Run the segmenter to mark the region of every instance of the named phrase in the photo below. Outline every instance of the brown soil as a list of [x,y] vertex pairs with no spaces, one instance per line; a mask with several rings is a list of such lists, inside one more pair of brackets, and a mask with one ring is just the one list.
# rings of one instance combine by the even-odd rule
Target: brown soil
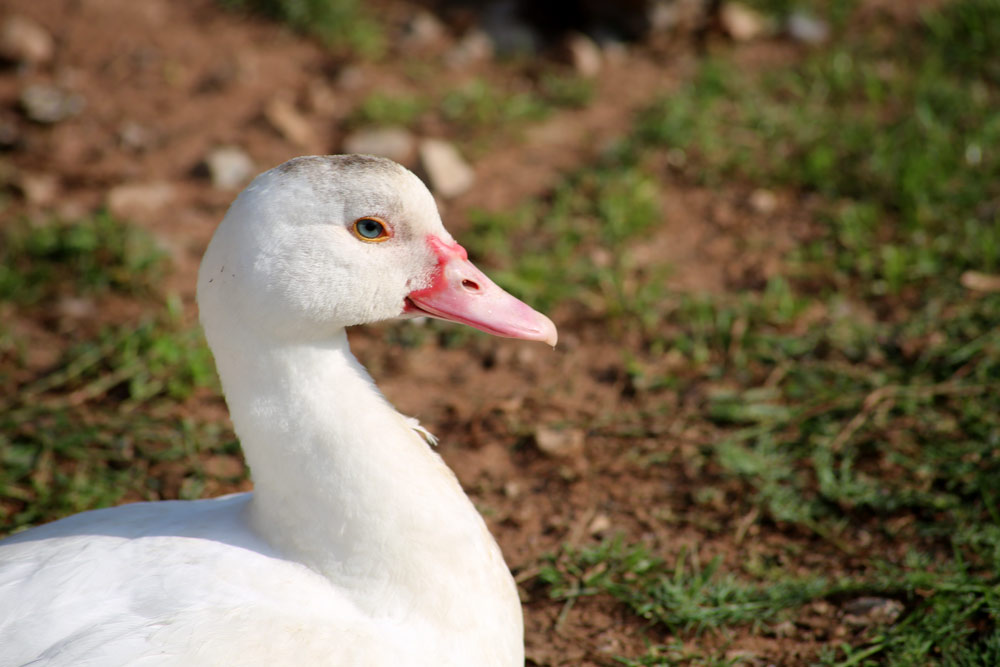
[[[440,450],[486,517],[520,583],[525,604],[528,662],[539,665],[605,665],[616,655],[642,655],[648,642],[667,643],[672,637],[604,599],[580,599],[574,606],[552,601],[534,575],[544,554],[557,554],[563,544],[586,545],[616,533],[645,541],[668,560],[683,549],[704,564],[719,555],[736,572],[747,559],[764,558],[785,564],[790,572],[831,562],[849,570],[864,564],[825,542],[762,519],[742,495],[746,490],[703,463],[698,446],[717,436],[710,425],[692,418],[705,396],[654,391],[639,402],[629,390],[620,340],[592,322],[564,318],[558,350],[478,337],[461,350],[424,346],[415,353],[387,346],[378,327],[352,332],[355,349],[400,411],[416,416],[441,439]],[[19,145],[1,158],[14,192],[25,174],[54,176],[57,193],[43,202],[11,197],[3,217],[73,217],[104,206],[110,188],[125,183],[167,182],[175,188],[170,204],[132,215],[172,252],[175,267],[164,290],[178,292],[192,315],[194,278],[201,252],[234,193],[215,190],[197,167],[211,147],[227,144],[241,145],[262,170],[301,153],[338,152],[349,112],[372,90],[410,90],[423,84],[408,78],[399,53],[378,64],[344,64],[313,43],[271,23],[224,12],[212,0],[7,0],[3,10],[33,18],[56,38],[56,60],[44,67],[0,70],[0,120],[16,125]],[[622,61],[606,65],[600,76],[594,102],[583,110],[563,111],[475,159],[475,188],[444,207],[445,220],[460,239],[469,208],[503,209],[547,190],[558,178],[628,131],[634,112],[684,78],[697,57],[684,36],[671,49],[632,48]],[[670,287],[697,293],[759,287],[778,267],[779,257],[809,229],[809,204],[778,193],[773,212],[759,213],[749,204],[753,192],[738,185],[714,192],[691,184],[663,164],[663,228],[636,250],[638,263],[673,265]],[[829,609],[809,609],[783,636],[761,637],[748,631],[703,636],[693,641],[753,664],[802,664],[828,641],[841,640],[844,631]],[[54,82],[83,94],[87,106],[80,115],[50,127],[31,123],[17,110],[19,93],[32,82]],[[315,146],[294,146],[266,123],[263,108],[277,95],[296,101],[316,136]],[[585,434],[581,452],[564,458],[543,455],[530,441],[536,427],[566,423]],[[28,367],[45,368],[65,333],[27,316],[12,326],[37,340]],[[796,56],[792,46],[766,42],[742,46],[741,62],[764,66]],[[441,86],[481,76],[499,79],[510,76],[506,65],[490,63],[459,71],[441,69]],[[81,330],[137,318],[136,307],[110,299]],[[216,420],[222,413],[219,397],[207,396],[184,408]],[[376,3],[394,21],[414,8],[397,0]],[[129,124],[143,128],[144,141],[131,146],[121,138]],[[712,503],[696,502],[696,491],[710,485],[722,491]]]

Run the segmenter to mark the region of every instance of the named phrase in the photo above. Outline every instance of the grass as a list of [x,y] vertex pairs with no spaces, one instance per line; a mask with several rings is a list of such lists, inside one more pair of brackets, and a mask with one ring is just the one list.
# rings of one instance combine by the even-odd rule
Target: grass
[[30,342],[5,329],[0,352],[0,376],[13,391],[0,397],[0,534],[62,516],[131,499],[201,496],[207,480],[226,484],[233,480],[205,472],[201,462],[209,455],[237,456],[235,438],[225,428],[177,413],[174,404],[191,398],[201,388],[215,386],[214,366],[201,334],[184,324],[175,299],[160,304],[155,285],[166,269],[163,256],[139,229],[103,214],[85,220],[34,225],[19,221],[4,229],[0,303],[10,314],[39,312],[60,295],[89,294],[99,311],[109,294],[150,301],[167,315],[134,323],[108,323],[94,337],[64,338],[59,358],[45,369],[29,367],[25,352]]
[[534,84],[518,89],[479,77],[448,90],[390,94],[376,91],[367,96],[352,112],[347,121],[350,127],[396,125],[416,130],[425,123],[437,128],[448,127],[459,140],[477,145],[494,142],[498,137],[509,138],[528,125],[547,119],[556,109],[584,107],[590,100],[594,91],[593,83],[589,79],[545,70]]
[[[908,611],[900,621],[826,650],[824,664],[993,664],[1000,644],[1000,506],[995,488],[1000,464],[1000,294],[973,292],[961,286],[963,272],[997,273],[1000,263],[1000,101],[995,60],[985,48],[1000,20],[1000,2],[968,0],[947,5],[911,30],[846,37],[797,64],[749,76],[721,55],[706,63],[692,83],[643,112],[632,135],[600,165],[582,170],[550,195],[513,213],[475,216],[472,251],[504,267],[499,281],[543,305],[572,302],[613,329],[640,332],[645,343],[625,360],[653,402],[658,388],[704,396],[702,413],[685,416],[691,426],[714,422],[721,436],[701,448],[724,478],[741,483],[766,521],[780,529],[804,530],[851,554],[854,525],[915,545],[908,562],[882,562],[868,574],[840,582],[737,579],[734,574],[669,566],[637,545],[606,545],[565,555],[541,575],[555,597],[569,601],[585,595],[611,595],[642,617],[682,636],[711,628],[768,623],[806,603],[858,589],[907,599]],[[629,252],[657,222],[656,175],[643,166],[658,151],[684,166],[681,178],[716,188],[734,180],[814,198],[819,210],[812,240],[785,258],[786,269],[761,291],[715,297],[672,295],[633,267]],[[685,373],[657,376],[658,359],[668,351],[686,358]],[[670,649],[642,665],[705,659]],[[725,392],[713,387],[721,377],[727,380]]]
[[540,578],[550,586],[552,597],[568,600],[603,593],[619,599],[641,617],[662,624],[672,631],[701,633],[709,629],[741,624],[763,627],[777,618],[783,609],[799,606],[808,601],[842,592],[850,587],[832,585],[820,578],[803,581],[788,581],[766,586],[747,584],[736,579],[733,575],[719,573],[721,560],[717,558],[703,567],[693,563],[683,550],[672,565],[653,555],[641,545],[625,546],[620,539],[607,541],[596,547],[567,552],[540,573]]
[[629,258],[623,249],[629,241],[650,230],[659,220],[659,205],[654,181],[641,169],[611,165],[585,169],[565,180],[546,201],[530,202],[514,213],[474,212],[471,217],[472,229],[467,245],[470,252],[493,266],[505,267],[493,273],[498,282],[545,310],[571,300],[614,315],[622,315],[632,307],[632,286],[622,284],[620,280]]
[[118,221],[105,212],[74,222],[53,221],[43,224],[33,224],[25,220],[12,221],[4,230],[3,243],[0,247],[0,302],[11,302],[21,306],[40,304],[51,300],[60,293],[91,294],[112,289],[134,294],[148,294],[163,274],[163,254],[148,235],[136,228]]
[[[620,601],[640,617],[661,626],[678,635],[700,636],[723,629],[743,626],[772,635],[778,622],[795,618],[796,609],[816,600],[845,601],[876,597],[900,602],[881,620],[862,631],[863,645],[830,645],[816,664],[839,665],[871,664],[876,657],[893,664],[925,664],[931,656],[945,664],[994,664],[1000,640],[995,633],[977,638],[975,626],[966,622],[972,617],[986,621],[1000,611],[1000,587],[973,576],[960,564],[942,571],[929,572],[930,562],[912,562],[909,569],[885,568],[867,579],[835,579],[819,574],[806,578],[786,578],[754,583],[722,571],[718,557],[702,567],[683,549],[672,563],[656,556],[640,544],[627,546],[618,538],[591,548],[567,549],[542,570],[539,578],[549,586],[551,596],[566,602],[565,610],[580,598],[605,594]],[[686,651],[677,646],[656,646],[644,658],[620,660],[625,665],[726,664],[722,656]]]
[[293,29],[315,38],[331,49],[356,53],[362,56],[372,58],[382,55],[385,49],[385,39],[380,25],[370,17],[359,0],[219,0],[222,5],[230,9],[255,12],[286,24]]
[[[1000,155],[988,148],[1000,141],[1000,116],[997,112],[998,92],[990,80],[990,60],[955,59],[957,24],[1000,22],[1000,11],[992,0],[962,4],[928,19],[924,29],[891,45],[844,43],[796,68],[749,80],[724,63],[711,63],[682,95],[664,99],[642,118],[639,140],[679,150],[693,165],[691,175],[710,185],[738,176],[772,187],[790,187],[819,194],[828,200],[826,237],[802,251],[804,261],[833,280],[832,288],[855,287],[877,295],[911,292],[943,277],[954,277],[967,268],[994,272],[1000,261],[1000,217],[989,206],[999,192],[994,174],[1000,169]],[[822,259],[835,256],[835,272]]]
[[[184,327],[176,316],[106,329],[95,338],[69,345],[51,369],[20,385],[11,400],[0,405],[0,530],[6,532],[83,510],[112,505],[125,499],[156,499],[162,497],[199,497],[205,485],[201,461],[211,454],[239,456],[234,437],[227,429],[178,412],[175,403],[191,398],[199,388],[215,387],[214,365],[200,333]],[[177,461],[175,469],[163,465]],[[168,478],[181,475],[176,483]]]
[[395,95],[379,92],[375,92],[366,97],[353,111],[348,121],[350,126],[379,125],[398,125],[406,127],[411,127],[415,126],[420,117],[427,111],[428,105],[421,95]]

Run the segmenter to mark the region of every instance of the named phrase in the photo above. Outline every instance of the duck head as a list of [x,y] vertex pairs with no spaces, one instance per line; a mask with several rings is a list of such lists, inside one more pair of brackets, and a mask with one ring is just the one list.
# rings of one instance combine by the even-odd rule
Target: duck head
[[199,271],[198,298],[205,331],[222,327],[248,329],[263,337],[285,340],[311,340],[324,338],[347,326],[401,317],[426,316],[463,323],[495,335],[556,344],[557,332],[552,321],[501,289],[468,260],[467,252],[445,231],[432,195],[414,174],[390,160],[367,155],[297,157],[257,177],[236,199],[212,239]]

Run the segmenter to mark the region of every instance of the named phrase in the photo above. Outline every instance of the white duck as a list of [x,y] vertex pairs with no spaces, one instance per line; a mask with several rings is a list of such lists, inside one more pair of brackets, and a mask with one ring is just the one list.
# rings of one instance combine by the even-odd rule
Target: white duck
[[502,336],[556,343],[553,322],[500,289],[475,267],[443,227],[431,194],[413,174],[391,161],[362,155],[297,158],[259,176],[234,202],[209,244],[197,279],[201,319],[255,483],[255,492],[210,500],[142,503],[83,513],[0,541],[0,665],[297,665],[523,666],[523,629],[517,591],[499,549],[451,471],[381,394],[350,352],[344,327],[417,313],[457,321]]

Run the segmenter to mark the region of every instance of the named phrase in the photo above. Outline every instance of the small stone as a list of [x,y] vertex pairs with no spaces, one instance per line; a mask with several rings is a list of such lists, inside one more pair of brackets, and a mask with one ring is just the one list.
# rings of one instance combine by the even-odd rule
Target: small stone
[[766,28],[764,19],[755,11],[741,3],[729,2],[722,6],[719,15],[720,24],[724,32],[734,40],[740,42],[753,40],[763,35]]
[[247,182],[253,174],[255,167],[250,157],[242,148],[235,146],[223,146],[213,149],[207,156],[204,163],[212,183],[217,189],[230,190],[238,188]]
[[438,139],[422,139],[419,144],[418,151],[421,168],[427,177],[432,190],[444,198],[452,198],[468,190],[472,185],[475,179],[474,171],[465,161],[454,146],[446,141]]
[[611,519],[606,514],[600,513],[593,518],[588,527],[589,533],[593,536],[599,536],[604,533],[606,533],[612,526]]
[[119,129],[118,136],[119,140],[124,147],[137,151],[145,151],[152,147],[154,140],[153,132],[147,127],[134,121],[125,121]]
[[725,652],[725,659],[727,664],[746,665],[759,665],[763,664],[760,660],[759,655],[753,651],[745,649],[733,649]]
[[108,191],[107,198],[107,206],[110,213],[114,216],[120,218],[135,218],[161,210],[173,201],[175,197],[175,191],[172,184],[165,182],[150,182],[146,183],[131,183],[115,186]]
[[303,149],[317,144],[317,138],[314,129],[308,121],[287,98],[279,96],[271,99],[265,108],[264,113],[265,117],[274,129],[287,140]]
[[776,637],[783,638],[792,637],[796,635],[797,629],[794,623],[788,620],[785,620],[778,623],[771,628],[771,630]]
[[55,308],[57,315],[61,318],[72,320],[86,320],[96,316],[97,310],[94,301],[84,298],[67,296],[60,299],[56,304]]
[[972,270],[963,272],[960,278],[960,282],[965,288],[976,291],[987,292],[1000,292],[1000,275],[988,274]]
[[536,445],[542,453],[555,458],[574,458],[582,455],[585,439],[583,430],[570,428],[561,430],[545,427],[539,427],[535,432],[534,437]]
[[568,60],[576,72],[585,77],[594,77],[600,72],[602,65],[602,55],[601,50],[594,41],[585,35],[577,33],[571,36],[566,40],[565,45]]
[[345,66],[339,73],[336,80],[336,85],[344,90],[356,90],[360,88],[365,84],[366,78],[360,66]]
[[772,191],[765,189],[755,189],[750,197],[750,206],[756,212],[762,214],[771,214],[776,210],[777,204],[777,199],[775,195]]
[[647,20],[652,32],[665,32],[671,30],[677,26],[679,22],[678,10],[674,2],[668,2],[659,1],[653,3],[649,8],[647,12]]
[[403,42],[406,46],[417,47],[424,47],[432,45],[442,39],[446,32],[444,25],[431,13],[425,10],[418,10],[405,25],[404,29]]
[[55,202],[57,196],[59,183],[57,178],[54,174],[44,173],[22,173],[19,178],[18,186],[27,204],[43,207],[49,206]]
[[20,98],[20,105],[29,119],[36,122],[46,124],[54,124],[68,119],[80,113],[85,105],[84,99],[80,94],[47,84],[33,84],[26,87],[22,92]]
[[829,39],[830,31],[828,24],[821,19],[801,10],[796,10],[791,13],[787,19],[786,28],[790,37],[799,42],[812,45],[818,45],[824,43]]
[[606,247],[600,246],[595,246],[589,253],[589,257],[594,266],[604,269],[610,267],[616,258],[614,253]]
[[842,608],[845,614],[844,622],[852,626],[884,625],[894,623],[904,611],[904,605],[896,599],[866,596],[847,601]]
[[323,79],[314,79],[308,85],[306,89],[306,102],[310,110],[318,114],[329,116],[336,114],[340,106],[336,95],[332,88]]
[[491,59],[494,54],[494,45],[492,39],[483,31],[478,29],[467,32],[449,52],[443,57],[450,67],[459,69]]
[[522,494],[522,488],[520,483],[512,480],[504,483],[503,488],[504,493],[508,498],[515,499]]
[[0,26],[0,58],[13,62],[37,65],[47,63],[52,59],[54,52],[54,45],[52,37],[46,29],[34,21],[26,17],[18,15],[9,15]]
[[360,129],[348,135],[344,140],[343,147],[346,152],[382,156],[404,164],[412,160],[416,141],[413,135],[405,128],[393,126]]

